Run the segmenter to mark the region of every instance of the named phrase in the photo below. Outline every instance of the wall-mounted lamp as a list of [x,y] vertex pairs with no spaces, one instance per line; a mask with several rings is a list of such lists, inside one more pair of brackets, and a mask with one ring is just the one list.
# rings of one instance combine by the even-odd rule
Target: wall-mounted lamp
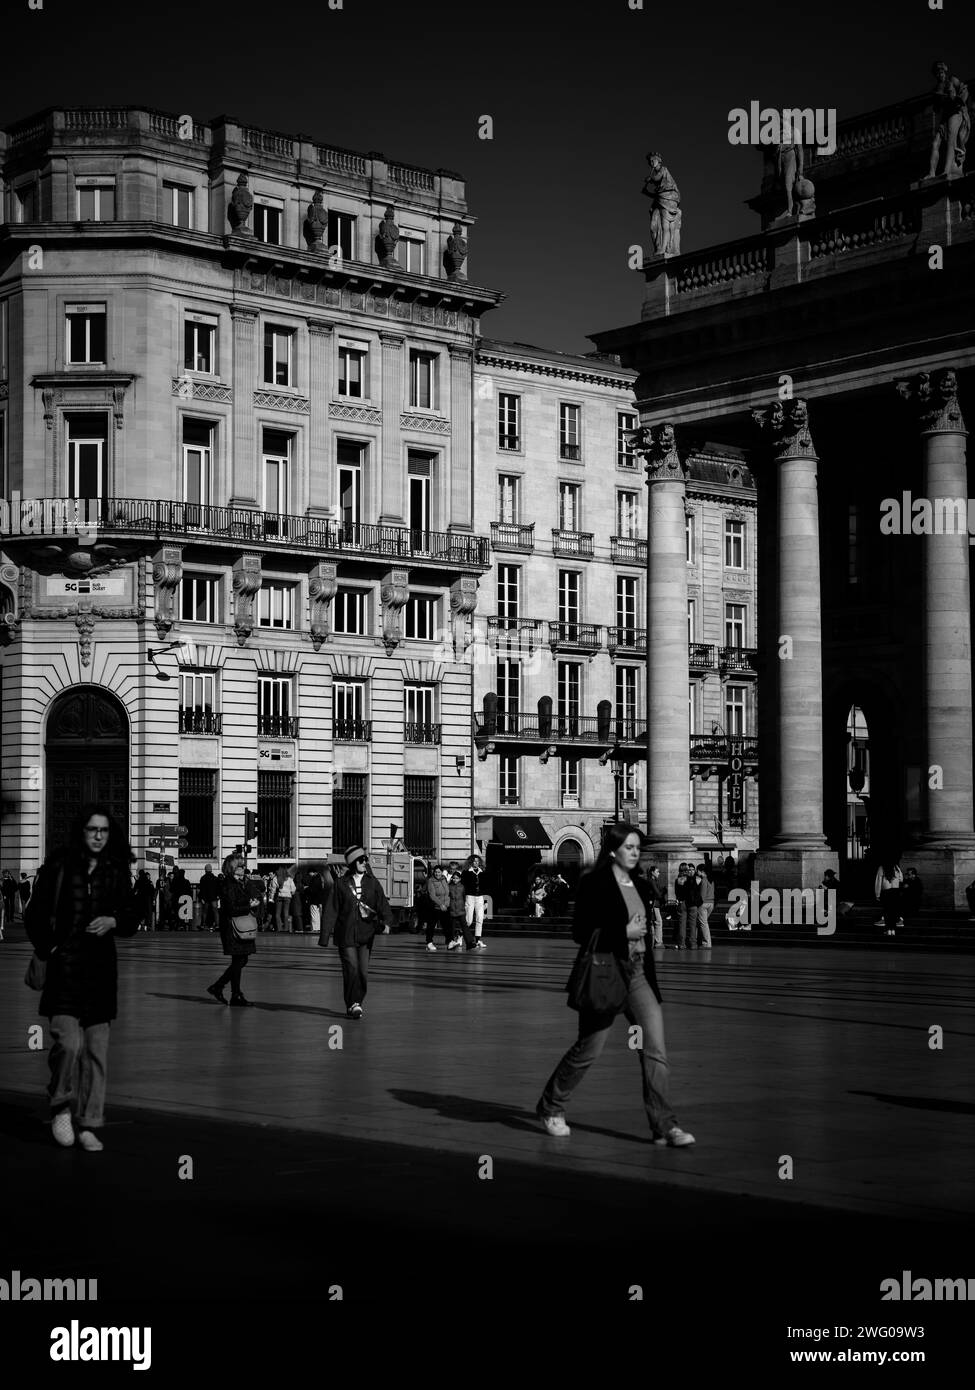
[[161,681],[167,682],[173,678],[166,672],[159,668],[156,662],[156,657],[185,645],[182,641],[174,641],[155,649],[147,648],[147,662],[153,665],[156,678]]
[[611,759],[615,759],[619,757],[619,748],[618,743],[614,745],[601,754],[598,760],[599,765],[605,767]]

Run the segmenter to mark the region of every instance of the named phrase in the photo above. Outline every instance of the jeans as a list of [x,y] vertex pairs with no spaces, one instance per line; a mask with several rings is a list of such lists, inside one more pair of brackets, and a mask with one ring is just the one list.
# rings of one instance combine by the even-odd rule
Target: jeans
[[201,903],[201,915],[200,930],[207,929],[214,931],[219,927],[217,905],[215,901],[209,901]]
[[475,896],[467,895],[465,899],[465,918],[468,926],[473,925],[475,938],[480,938],[483,928],[485,908],[485,896]]
[[[630,962],[630,985],[623,1012],[627,1020],[641,1029],[643,1046],[638,1052],[641,1067],[644,1105],[653,1137],[663,1137],[678,1122],[668,1100],[669,1070],[666,1056],[662,1010],[645,976],[642,959]],[[603,1049],[614,1019],[603,1014],[580,1013],[578,1039],[565,1054],[550,1077],[539,1103],[538,1112],[545,1117],[561,1115],[572,1093]]]
[[367,992],[367,972],[372,943],[340,947],[339,952],[343,978],[343,990],[346,1009],[350,1009],[353,1004],[361,1004]]
[[655,906],[650,909],[650,924],[652,928],[652,939],[654,947],[659,947],[663,945],[663,922],[661,909]]
[[72,1108],[80,1129],[94,1129],[103,1126],[110,1024],[106,1022],[83,1028],[79,1019],[71,1015],[53,1015],[50,1021],[52,1044],[48,1059],[51,1076],[48,1091],[51,1108],[55,1113],[65,1107]]
[[712,946],[708,920],[710,908],[710,904],[706,903],[697,907],[691,920],[691,926],[692,944],[696,933],[696,929],[700,931],[702,945],[707,948]]
[[292,898],[278,895],[275,900],[275,929],[279,931],[286,931],[292,928]]

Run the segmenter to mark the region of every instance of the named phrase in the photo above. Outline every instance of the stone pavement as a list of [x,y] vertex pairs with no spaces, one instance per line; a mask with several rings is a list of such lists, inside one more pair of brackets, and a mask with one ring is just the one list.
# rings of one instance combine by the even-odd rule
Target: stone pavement
[[[169,1338],[169,1355],[216,1299],[279,1305],[315,1300],[322,1316],[344,1303],[406,1307],[437,1320],[458,1303],[484,1311],[637,1301],[637,1295],[672,1327],[701,1318],[741,1334],[751,1356],[783,1356],[785,1323],[901,1322],[936,1319],[944,1349],[963,1308],[879,1302],[879,1281],[907,1269],[929,1277],[975,1277],[971,1238],[975,1188],[972,1086],[974,965],[968,958],[742,947],[659,956],[676,1110],[699,1143],[681,1152],[648,1145],[636,1059],[628,1049],[625,1019],[572,1101],[570,1140],[550,1139],[532,1116],[540,1088],[575,1030],[562,990],[575,949],[565,940],[493,939],[483,954],[427,953],[416,936],[383,937],[375,950],[363,1023],[345,1020],[336,952],[318,950],[317,938],[263,936],[243,979],[253,1010],[222,1008],[202,992],[224,966],[214,936],[155,934],[120,942],[120,1017],[113,1030],[104,1154],[57,1149],[45,1121],[46,1052],[28,1050],[37,999],[20,983],[30,950],[16,934],[0,946],[0,1122],[8,1197],[0,1275],[98,1277],[100,1303],[131,1298],[162,1322],[175,1314],[158,1300],[187,1301]],[[929,1046],[933,1026],[943,1029],[943,1048]]]

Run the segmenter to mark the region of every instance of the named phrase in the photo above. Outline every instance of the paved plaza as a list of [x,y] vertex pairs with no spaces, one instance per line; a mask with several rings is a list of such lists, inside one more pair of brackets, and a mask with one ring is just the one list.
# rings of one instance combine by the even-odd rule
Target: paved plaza
[[[347,1303],[385,1300],[439,1317],[456,1296],[484,1310],[577,1298],[583,1268],[587,1300],[600,1305],[632,1301],[634,1286],[669,1318],[704,1310],[722,1326],[750,1309],[747,1335],[781,1337],[785,1322],[843,1322],[868,1309],[877,1321],[905,1322],[904,1307],[879,1303],[879,1280],[907,1269],[933,1277],[975,1276],[971,1250],[975,1155],[971,1094],[973,961],[966,957],[736,946],[663,957],[660,969],[677,1116],[699,1141],[690,1151],[650,1146],[624,1019],[569,1109],[570,1140],[548,1138],[532,1115],[542,1084],[574,1032],[562,989],[575,949],[567,940],[492,939],[483,954],[427,953],[416,936],[382,937],[375,950],[363,1023],[345,1019],[336,952],[318,950],[316,937],[263,937],[243,979],[252,1010],[222,1008],[203,992],[223,967],[217,939],[208,934],[145,934],[120,943],[120,1017],[113,1030],[104,1154],[57,1149],[45,1123],[46,1052],[28,1050],[37,999],[21,983],[29,949],[16,928],[0,949],[0,1115],[10,1197],[4,1269],[44,1276],[98,1277],[100,1300],[193,1300],[197,1314],[214,1299],[327,1302],[336,1285]],[[54,1191],[74,1212],[65,1223],[53,1205],[39,1222],[35,1203]],[[929,1046],[932,1027],[943,1028],[943,1047]]]

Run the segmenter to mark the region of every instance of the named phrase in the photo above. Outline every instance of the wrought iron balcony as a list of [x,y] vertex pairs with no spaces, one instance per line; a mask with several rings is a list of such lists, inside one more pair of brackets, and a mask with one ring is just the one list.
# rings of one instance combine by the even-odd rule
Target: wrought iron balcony
[[554,713],[546,718],[537,713],[527,714],[499,711],[489,724],[482,713],[474,716],[474,735],[477,740],[507,740],[553,744],[566,743],[595,745],[600,748],[609,748],[618,743],[633,744],[646,744],[646,720],[634,717],[613,717],[603,721],[597,716]]
[[299,717],[280,715],[258,714],[257,719],[257,731],[259,736],[297,738],[299,731]]
[[372,735],[372,720],[334,718],[333,723],[333,739],[337,741],[352,742],[370,742]]
[[614,626],[607,628],[607,646],[611,653],[621,652],[627,654],[642,655],[646,653],[646,629]]
[[754,674],[756,670],[757,649],[747,648],[737,646],[721,647],[719,654],[719,668],[723,671],[733,671],[743,673]]
[[534,523],[525,524],[500,522],[491,522],[491,545],[496,550],[515,551],[529,554],[534,548]]
[[531,649],[539,639],[541,620],[537,619],[508,618],[503,617],[488,617],[488,631],[489,641],[496,646],[519,647]]
[[181,708],[179,712],[179,733],[184,734],[196,734],[219,735],[222,731],[222,714],[198,708]]
[[646,539],[614,536],[611,539],[611,560],[624,563],[646,564],[648,556]]
[[593,534],[561,529],[552,528],[553,543],[553,554],[558,555],[589,559],[593,557],[594,549],[594,539]]
[[441,741],[441,723],[424,723],[408,722],[404,724],[405,740],[406,744],[440,745]]
[[692,669],[701,670],[713,670],[717,668],[716,650],[715,645],[693,642],[688,645],[688,664]]
[[[728,736],[722,734],[702,735],[690,735],[689,744],[690,762],[725,764],[728,756]],[[758,737],[732,735],[741,740],[743,756],[746,761],[752,763],[757,762],[758,752]]]
[[569,649],[592,652],[599,650],[601,643],[601,630],[599,625],[587,624],[575,622],[548,622],[549,642],[553,650],[565,650]]

